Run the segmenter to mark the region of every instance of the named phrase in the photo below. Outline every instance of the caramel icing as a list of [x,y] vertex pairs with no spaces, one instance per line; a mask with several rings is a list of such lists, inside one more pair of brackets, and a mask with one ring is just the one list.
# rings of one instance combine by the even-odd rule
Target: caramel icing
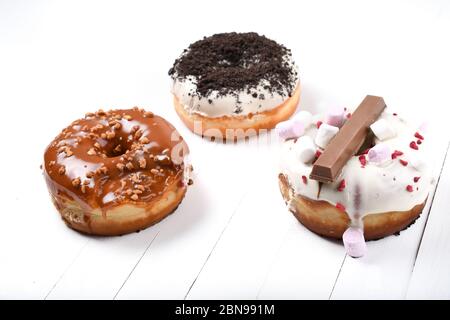
[[53,196],[66,197],[79,203],[88,212],[99,207],[106,215],[107,209],[126,203],[150,202],[161,195],[171,183],[183,176],[185,170],[184,158],[189,152],[186,144],[173,126],[162,118],[137,107],[127,110],[100,111],[86,114],[85,118],[75,121],[61,132],[48,146],[44,155],[44,175],[50,192]]

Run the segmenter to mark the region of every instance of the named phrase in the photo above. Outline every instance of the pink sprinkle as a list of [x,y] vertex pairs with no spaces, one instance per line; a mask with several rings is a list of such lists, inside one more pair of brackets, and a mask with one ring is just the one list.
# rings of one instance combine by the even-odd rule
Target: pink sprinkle
[[343,181],[342,179],[337,189],[340,193],[341,192],[345,189],[346,185],[344,178]]
[[347,119],[351,118],[351,113],[347,113],[346,118],[349,118]]
[[360,155],[359,158],[359,160],[362,166],[363,169],[367,163],[367,161],[365,155]]
[[399,156],[403,155],[403,152],[396,150],[392,153],[392,156],[391,154],[392,159],[395,159]]
[[413,187],[411,185],[407,185],[406,188],[407,191],[409,192],[413,192]]
[[302,175],[302,180],[304,184],[307,184],[307,177],[304,175]]
[[411,148],[415,150],[418,150],[418,147],[415,141],[411,141],[410,146],[409,144],[410,148]]
[[345,212],[345,206],[342,204],[338,202],[337,204],[336,202],[336,208],[344,212]]
[[419,180],[421,178],[419,177],[414,177],[413,179],[416,184]]
[[408,162],[402,159],[399,159],[400,163],[404,166],[407,166],[408,164]]
[[423,140],[424,140],[424,137],[418,132],[416,132],[414,136],[418,139]]
[[422,143],[422,139],[421,141],[420,139],[415,142],[419,145]]
[[319,158],[322,153],[320,150],[316,150],[315,157],[318,158]]
[[321,121],[317,121],[316,126],[317,128],[321,128],[319,127],[321,126],[323,122]]
[[368,154],[368,153],[370,149],[371,148],[369,148],[365,149],[362,153],[364,155]]

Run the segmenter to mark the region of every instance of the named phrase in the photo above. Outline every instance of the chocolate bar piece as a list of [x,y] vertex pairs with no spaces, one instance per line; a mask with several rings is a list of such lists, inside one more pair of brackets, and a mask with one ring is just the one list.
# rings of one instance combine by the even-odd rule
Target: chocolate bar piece
[[369,127],[380,115],[386,106],[383,98],[375,96],[367,95],[355,111],[335,136],[326,147],[324,151],[314,163],[310,178],[325,183],[333,182],[340,173],[343,167],[347,162],[360,148],[364,142],[369,131]]

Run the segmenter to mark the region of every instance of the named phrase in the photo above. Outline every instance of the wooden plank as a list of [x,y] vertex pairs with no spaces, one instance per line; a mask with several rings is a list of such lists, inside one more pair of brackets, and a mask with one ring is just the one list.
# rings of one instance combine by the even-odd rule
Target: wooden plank
[[450,192],[450,157],[447,151],[447,158],[440,177],[439,184],[431,209],[419,250],[408,290],[406,297],[409,299],[450,299],[450,217],[449,213],[450,203],[449,190]]
[[[400,236],[392,236],[384,238],[380,240],[367,242],[368,252],[363,258],[355,259],[347,256],[330,299],[401,299],[405,297],[410,278],[423,230],[425,226],[432,202],[437,183],[435,183],[431,191],[426,205],[420,218],[411,226],[407,229],[401,232]],[[433,176],[436,182],[439,177],[448,145],[447,141],[443,141],[433,146],[435,163]]]
[[[298,274],[308,275],[299,281],[307,279],[306,285],[300,289],[300,295],[306,296],[311,290],[308,285],[322,288],[316,290],[323,292],[325,297],[328,296],[343,259],[344,254],[340,247],[334,243],[316,236],[302,227],[287,209],[278,188],[277,172],[279,153],[273,142],[264,146],[263,141],[258,150],[258,161],[254,161],[247,174],[253,188],[242,202],[188,296],[189,299],[225,299],[230,298],[245,299],[299,296]],[[312,276],[313,270],[317,270],[317,265],[324,265],[323,273]],[[291,241],[299,238],[300,242]],[[278,254],[282,245],[281,254]],[[336,268],[329,267],[334,264]],[[329,277],[323,276],[328,273]]]
[[292,221],[291,217],[284,209],[284,204],[277,186],[276,175],[269,179],[266,174],[259,178],[267,182],[258,187],[254,187],[241,203],[211,256],[188,295],[187,299],[255,299],[269,269],[274,256],[279,248]]
[[191,191],[190,199],[184,200],[183,213],[163,221],[160,233],[121,289],[116,295],[116,299],[184,299],[189,290],[223,231],[227,226],[231,216],[246,190],[246,182],[236,181],[234,175],[230,175],[229,171],[223,168],[235,169],[238,175],[240,169],[231,163],[235,157],[230,149],[239,149],[240,146],[216,144],[215,148],[209,153],[209,157],[203,157],[203,163],[193,162],[198,175]]

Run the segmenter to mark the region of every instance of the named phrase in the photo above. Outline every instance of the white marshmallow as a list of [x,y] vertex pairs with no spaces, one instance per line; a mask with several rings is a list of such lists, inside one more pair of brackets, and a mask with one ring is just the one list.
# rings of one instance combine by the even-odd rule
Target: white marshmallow
[[377,138],[382,141],[392,138],[396,136],[396,132],[395,131],[385,119],[379,119],[370,126],[370,128]]
[[287,139],[296,138],[304,134],[304,128],[305,128],[301,122],[290,119],[291,120],[284,121],[277,124],[275,128],[278,134],[281,138],[286,140]]
[[316,152],[316,148],[312,139],[310,136],[303,136],[297,139],[297,140],[293,146],[293,150],[299,159],[304,163],[308,163],[314,160]]
[[311,113],[307,111],[301,111],[297,113],[292,117],[292,120],[301,122],[303,125],[306,130],[312,123],[312,119],[313,117]]
[[316,144],[323,149],[325,148],[334,136],[338,133],[339,129],[339,128],[330,125],[326,123],[323,123],[318,130],[315,140]]
[[344,123],[344,108],[342,107],[332,107],[328,112],[326,118],[326,123],[333,126],[338,127],[340,128]]
[[377,164],[381,164],[386,162],[392,159],[391,156],[391,152],[390,148],[387,144],[383,143],[379,143],[369,150],[368,155],[368,157],[369,161]]
[[348,255],[352,257],[357,258],[364,256],[367,252],[367,248],[363,232],[360,228],[350,227],[343,233],[343,240],[344,246]]

